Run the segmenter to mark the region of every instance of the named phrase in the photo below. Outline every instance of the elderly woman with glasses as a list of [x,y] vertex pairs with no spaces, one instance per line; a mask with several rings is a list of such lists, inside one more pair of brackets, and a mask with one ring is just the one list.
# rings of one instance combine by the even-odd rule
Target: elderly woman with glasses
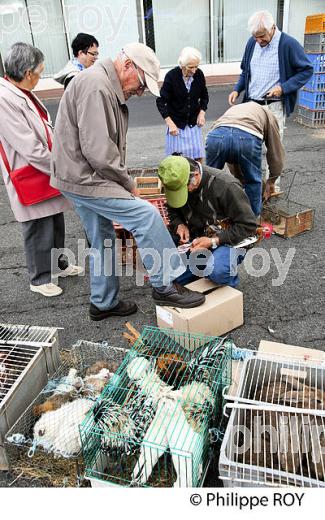
[[[52,129],[49,114],[44,106],[32,91],[37,84],[44,69],[44,56],[39,49],[24,43],[16,43],[10,49],[4,61],[6,77],[0,79],[0,165],[12,210],[17,221],[21,223],[24,241],[26,260],[30,283],[30,290],[47,297],[56,296],[62,294],[62,289],[52,282],[51,251],[64,248],[65,229],[63,212],[71,207],[67,200],[57,192],[55,197],[29,205],[24,201],[13,183],[13,174],[29,166],[50,177],[51,167]],[[56,266],[52,266],[60,276],[79,275],[82,271],[81,267],[69,265],[61,255]],[[39,191],[34,183],[28,194]],[[33,182],[39,182],[39,175],[37,179]],[[41,192],[40,198],[44,199]]]
[[164,119],[166,123],[166,147],[165,152],[167,156],[176,153],[189,157],[201,162],[204,154],[202,132],[202,128],[205,123],[205,113],[207,109],[209,98],[204,75],[199,66],[201,59],[201,54],[197,49],[190,47],[185,47],[181,52],[178,61],[179,65],[171,70],[166,74],[165,79],[160,92],[160,97],[156,100],[157,108]]

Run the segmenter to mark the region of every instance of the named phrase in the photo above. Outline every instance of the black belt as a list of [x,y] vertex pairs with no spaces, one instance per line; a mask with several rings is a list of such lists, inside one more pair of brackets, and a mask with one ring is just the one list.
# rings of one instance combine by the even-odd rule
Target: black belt
[[266,99],[260,100],[250,99],[248,100],[259,104],[260,105],[268,105],[272,103],[282,101],[282,99],[278,98],[280,99]]

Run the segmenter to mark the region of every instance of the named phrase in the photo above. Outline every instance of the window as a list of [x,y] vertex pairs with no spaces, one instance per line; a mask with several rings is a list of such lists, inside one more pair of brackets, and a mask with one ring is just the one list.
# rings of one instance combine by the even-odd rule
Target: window
[[210,59],[210,29],[209,6],[209,0],[184,0],[175,2],[175,0],[152,0],[155,41],[155,49],[162,67],[171,67],[176,66],[180,52],[184,46],[189,46],[197,48],[202,53],[202,63],[209,63]]

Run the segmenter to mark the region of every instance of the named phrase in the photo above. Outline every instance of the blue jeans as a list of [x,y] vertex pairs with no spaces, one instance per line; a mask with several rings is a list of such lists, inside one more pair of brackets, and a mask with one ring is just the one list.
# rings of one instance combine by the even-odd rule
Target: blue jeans
[[[118,304],[119,278],[115,272],[115,241],[116,237],[113,222],[116,222],[132,233],[138,246],[141,257],[149,275],[151,284],[156,288],[170,283],[185,270],[183,262],[175,247],[174,243],[157,209],[151,204],[144,200],[136,198],[126,199],[92,198],[65,192],[62,194],[72,202],[82,222],[91,247],[99,256],[99,270],[93,254],[89,255],[91,294],[91,301],[99,310],[106,310],[112,308]],[[106,246],[110,238],[112,246],[112,255],[107,261]],[[111,262],[111,271],[108,276],[105,272],[105,262]],[[155,267],[150,251],[157,256],[158,263]]]
[[[213,253],[209,258],[206,265],[207,271],[210,273],[207,278],[219,285],[226,285],[232,287],[236,287],[239,282],[239,278],[237,270],[237,266],[243,261],[246,251],[242,249],[237,249],[227,246],[220,246],[211,252]],[[182,285],[185,285],[200,278],[192,273],[189,267],[184,273],[178,277],[176,281]]]
[[210,131],[206,140],[206,161],[207,165],[218,169],[223,169],[226,163],[239,165],[244,179],[244,189],[250,201],[253,212],[256,216],[260,215],[262,204],[262,140],[255,136],[249,133],[237,128],[222,126]]

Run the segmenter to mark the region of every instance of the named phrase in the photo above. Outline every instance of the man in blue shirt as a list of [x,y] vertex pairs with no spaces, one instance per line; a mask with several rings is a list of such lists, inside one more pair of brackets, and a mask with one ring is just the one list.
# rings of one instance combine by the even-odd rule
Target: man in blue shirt
[[305,54],[304,50],[297,40],[278,29],[271,14],[267,11],[259,11],[252,15],[247,24],[252,36],[247,43],[241,65],[242,72],[239,79],[229,97],[229,104],[233,105],[241,92],[244,91],[244,101],[253,101],[266,106],[272,111],[278,120],[281,138],[282,138],[285,122],[285,117],[290,115],[294,110],[298,90],[309,80],[313,73],[313,66]]
[[66,89],[71,80],[80,72],[89,67],[95,64],[98,58],[99,54],[98,50],[99,44],[96,38],[92,35],[84,33],[79,33],[74,39],[71,44],[73,53],[73,58],[67,63],[65,67],[54,76],[54,79],[63,85],[65,90]]

